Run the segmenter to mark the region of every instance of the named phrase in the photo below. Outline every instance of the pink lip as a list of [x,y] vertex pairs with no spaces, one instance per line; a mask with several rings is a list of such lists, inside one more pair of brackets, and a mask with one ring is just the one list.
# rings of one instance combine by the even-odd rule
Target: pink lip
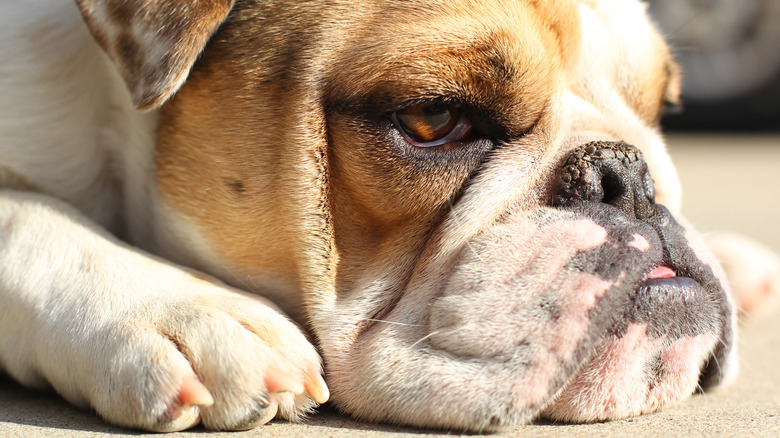
[[676,273],[673,270],[666,266],[658,266],[649,274],[647,278],[650,279],[668,278],[672,278],[676,277]]

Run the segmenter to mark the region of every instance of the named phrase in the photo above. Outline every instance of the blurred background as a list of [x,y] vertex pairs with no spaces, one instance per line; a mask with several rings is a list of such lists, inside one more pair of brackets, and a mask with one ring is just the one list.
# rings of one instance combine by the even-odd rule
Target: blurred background
[[662,121],[670,153],[679,173],[683,189],[683,214],[699,231],[708,232],[727,230],[747,235],[780,253],[780,197],[778,189],[780,176],[780,0],[647,0],[652,17],[673,47],[675,55],[683,70],[683,98],[682,113],[667,115]]
[[684,112],[666,117],[664,126],[673,130],[705,130],[753,132],[780,131],[780,0],[649,0],[649,11],[674,48],[676,57],[684,72]]

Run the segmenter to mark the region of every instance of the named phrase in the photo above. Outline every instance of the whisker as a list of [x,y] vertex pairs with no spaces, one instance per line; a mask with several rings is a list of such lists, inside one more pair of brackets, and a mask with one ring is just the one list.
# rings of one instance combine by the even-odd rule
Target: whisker
[[376,319],[369,318],[365,320],[367,321],[385,323],[387,324],[405,326],[414,326],[421,327],[424,325],[420,324],[415,324],[407,323],[392,321],[377,319]]
[[230,185],[228,184],[221,184],[223,185],[219,185],[211,187],[204,189],[204,192],[206,192],[216,188],[224,187]]
[[421,338],[417,341],[411,345],[412,348],[416,346],[427,339],[439,333],[438,329],[437,331],[434,331]]

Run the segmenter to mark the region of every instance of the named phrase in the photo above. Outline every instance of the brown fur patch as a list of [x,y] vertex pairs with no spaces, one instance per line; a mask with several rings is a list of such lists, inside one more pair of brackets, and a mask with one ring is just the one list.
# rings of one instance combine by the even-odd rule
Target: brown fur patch
[[139,4],[125,1],[108,1],[104,4],[109,17],[116,26],[125,28],[132,24],[133,20],[140,11],[137,7]]

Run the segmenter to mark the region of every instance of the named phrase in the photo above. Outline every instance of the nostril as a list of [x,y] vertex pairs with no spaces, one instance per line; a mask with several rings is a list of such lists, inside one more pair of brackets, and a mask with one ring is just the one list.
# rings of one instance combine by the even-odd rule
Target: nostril
[[601,185],[603,192],[603,197],[602,202],[609,204],[616,204],[620,198],[624,196],[625,190],[624,185],[621,183],[616,175],[610,173],[603,176],[601,180]]

